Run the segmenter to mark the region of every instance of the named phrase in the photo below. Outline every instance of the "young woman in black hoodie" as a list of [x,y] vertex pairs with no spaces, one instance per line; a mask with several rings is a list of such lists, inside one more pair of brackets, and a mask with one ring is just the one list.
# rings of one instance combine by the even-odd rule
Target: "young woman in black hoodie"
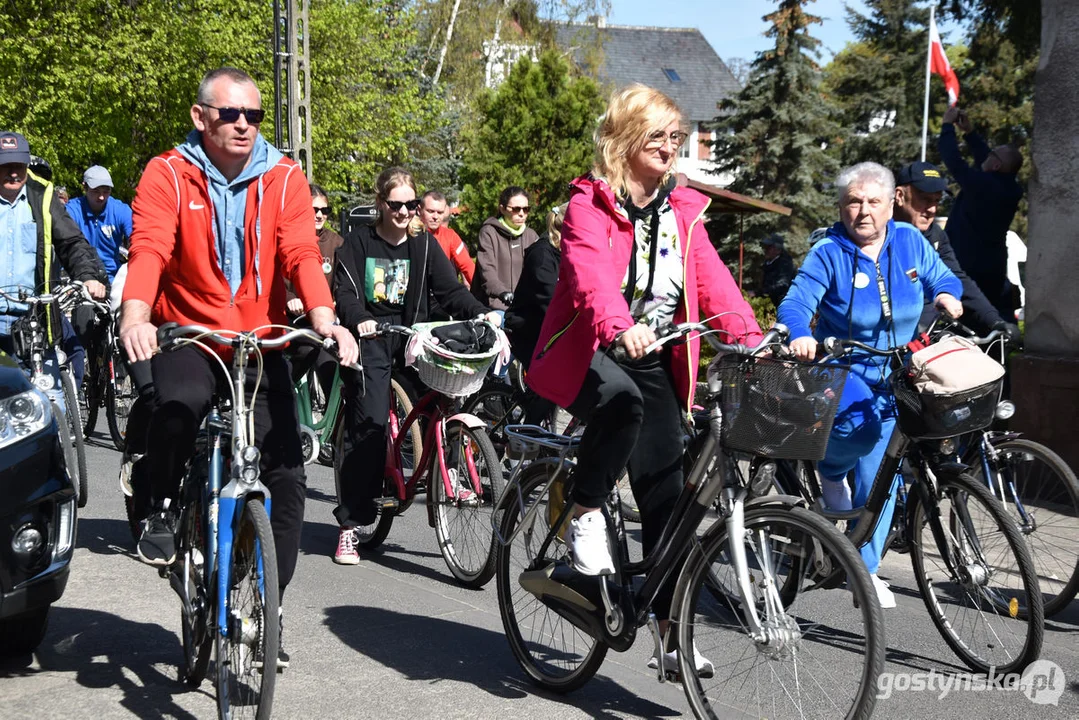
[[[413,177],[403,168],[393,167],[384,170],[376,180],[377,223],[350,232],[338,252],[334,276],[335,297],[339,321],[361,337],[373,333],[379,323],[406,325],[427,321],[430,294],[454,317],[468,318],[488,314],[490,309],[477,300],[458,282],[456,272],[437,242],[427,231],[411,237],[407,230],[419,206]],[[356,564],[360,561],[353,540],[353,528],[374,523],[377,515],[374,500],[382,494],[390,388],[391,367],[403,365],[404,340],[398,335],[390,335],[364,339],[361,345],[362,374],[342,369],[344,384],[344,432],[337,455],[338,505],[334,512],[340,526],[339,543],[333,559],[340,564]],[[497,314],[487,318],[498,325]]]

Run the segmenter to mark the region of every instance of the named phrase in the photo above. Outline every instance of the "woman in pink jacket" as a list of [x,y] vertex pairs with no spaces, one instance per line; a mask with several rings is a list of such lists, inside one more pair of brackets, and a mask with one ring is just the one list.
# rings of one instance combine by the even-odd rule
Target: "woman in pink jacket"
[[[577,506],[568,539],[577,571],[592,575],[614,569],[600,507],[625,467],[629,469],[634,494],[641,510],[645,553],[653,548],[682,488],[682,418],[692,403],[699,353],[697,340],[672,349],[666,354],[645,358],[643,352],[660,325],[726,314],[711,321],[731,341],[758,342],[761,335],[754,316],[710,242],[703,225],[709,199],[691,189],[676,186],[674,167],[680,145],[687,139],[679,109],[669,97],[651,88],[634,84],[614,94],[598,129],[593,173],[574,180],[563,228],[559,282],[544,320],[527,379],[536,391],[587,421],[574,478],[573,499]],[[624,346],[633,363],[620,365],[603,352],[616,343]],[[672,586],[658,596],[654,609],[665,625]]]

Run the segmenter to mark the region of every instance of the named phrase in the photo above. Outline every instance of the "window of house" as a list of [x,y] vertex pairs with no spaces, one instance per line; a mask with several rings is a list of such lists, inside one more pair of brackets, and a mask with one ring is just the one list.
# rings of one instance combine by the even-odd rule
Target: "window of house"
[[681,79],[677,71],[672,68],[663,68],[663,72],[666,76],[669,81],[674,82],[681,82]]
[[696,130],[691,131],[684,144],[679,149],[679,158],[688,159],[692,157],[692,148],[698,143],[698,134]]

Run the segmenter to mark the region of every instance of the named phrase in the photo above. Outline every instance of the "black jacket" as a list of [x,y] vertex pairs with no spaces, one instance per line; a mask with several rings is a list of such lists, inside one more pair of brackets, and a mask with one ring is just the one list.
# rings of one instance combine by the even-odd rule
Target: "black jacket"
[[506,311],[504,323],[514,356],[527,370],[539,337],[540,330],[557,282],[561,253],[544,236],[526,251],[520,278],[514,290],[514,298],[511,307]]
[[992,173],[981,170],[981,165],[991,152],[983,137],[974,132],[964,136],[975,164],[968,165],[960,152],[954,126],[946,123],[942,130],[938,144],[941,157],[961,189],[952,206],[946,229],[959,263],[1002,315],[1009,315],[1014,308],[1011,283],[1007,280],[1007,258],[1006,235],[1022,196],[1022,190],[1014,174]]
[[792,257],[784,250],[771,262],[766,262],[763,269],[761,291],[769,297],[777,308],[789,289],[796,274]]
[[[972,278],[966,274],[957,259],[946,231],[934,222],[924,234],[929,242],[937,251],[943,263],[961,281],[963,288],[962,303],[964,307],[964,314],[961,321],[980,335],[985,335],[995,325],[1003,320],[1000,314]],[[923,330],[929,326],[937,313],[935,306],[932,301],[925,303],[918,327]]]
[[[464,286],[458,282],[456,271],[434,238],[426,231],[407,240],[410,263],[408,287],[405,294],[402,324],[409,325],[429,320],[429,294],[433,294],[441,306],[457,318],[470,318],[486,313],[489,309],[474,298]],[[343,245],[337,250],[333,284],[338,316],[341,322],[355,333],[359,323],[378,318],[366,300],[365,276],[367,257],[384,257],[385,241],[378,237],[373,226],[362,225],[346,235]]]

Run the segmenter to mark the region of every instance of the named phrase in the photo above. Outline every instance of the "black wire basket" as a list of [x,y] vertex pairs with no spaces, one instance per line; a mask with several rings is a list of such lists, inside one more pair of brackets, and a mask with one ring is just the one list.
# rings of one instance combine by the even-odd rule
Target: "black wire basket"
[[844,366],[797,363],[793,361],[726,355],[717,360],[713,370],[721,380],[720,405],[722,412],[721,444],[727,450],[744,452],[776,459],[817,461],[823,458],[849,369]]
[[891,383],[895,398],[900,429],[906,435],[915,440],[949,438],[986,428],[993,423],[1003,383],[1003,377],[999,379],[968,390],[945,395],[920,392],[914,387],[906,368],[892,373]]

